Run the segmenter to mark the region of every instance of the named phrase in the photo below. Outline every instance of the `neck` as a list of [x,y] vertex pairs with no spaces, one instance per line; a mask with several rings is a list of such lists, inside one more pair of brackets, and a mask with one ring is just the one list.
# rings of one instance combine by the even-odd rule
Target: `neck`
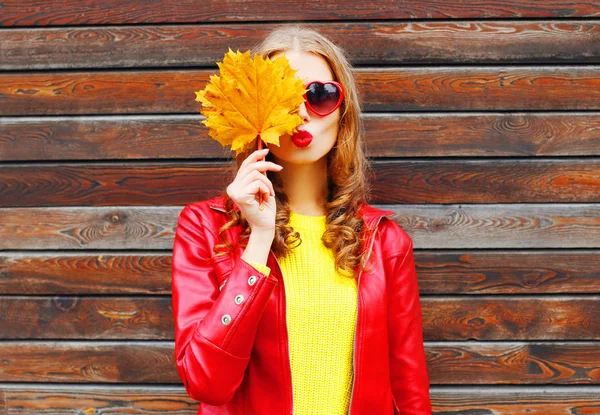
[[288,163],[278,158],[275,162],[283,166],[283,169],[277,173],[281,177],[291,210],[299,214],[312,216],[325,215],[325,210],[324,206],[327,200],[327,194],[328,190],[327,181],[327,157],[323,157],[313,163],[301,164]]

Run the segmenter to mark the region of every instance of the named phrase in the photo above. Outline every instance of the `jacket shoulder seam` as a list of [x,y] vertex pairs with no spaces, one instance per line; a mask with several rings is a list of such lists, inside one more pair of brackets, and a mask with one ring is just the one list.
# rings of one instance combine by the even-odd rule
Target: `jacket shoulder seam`
[[408,242],[405,248],[394,252],[385,256],[382,260],[387,260],[392,259],[396,257],[402,256],[406,256],[413,248],[413,244],[412,239],[409,238]]
[[193,205],[188,205],[184,208],[188,209],[193,212],[198,221],[199,224],[203,230],[207,230],[211,234],[213,238],[217,237],[211,225],[204,217],[201,212],[196,211],[196,210],[191,207]]
[[[192,208],[192,205],[186,205],[182,211],[188,210],[197,220],[197,222],[200,232],[204,233],[207,232],[210,234],[213,239],[217,240],[217,237],[212,228],[209,222],[205,220],[201,213],[196,210]],[[208,260],[212,262],[216,256],[214,252],[213,253],[211,249],[210,257]]]

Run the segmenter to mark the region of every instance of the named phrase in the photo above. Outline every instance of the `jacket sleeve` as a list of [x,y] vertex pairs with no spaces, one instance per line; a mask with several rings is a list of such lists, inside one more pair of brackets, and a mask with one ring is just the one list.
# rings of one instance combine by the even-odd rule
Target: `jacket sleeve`
[[180,212],[172,252],[172,304],[175,334],[175,357],[178,373],[190,398],[212,405],[221,405],[231,400],[242,381],[251,353],[259,321],[277,283],[277,279],[261,272],[240,258],[234,265],[230,275],[220,291],[213,267],[211,245],[205,239],[212,236],[211,232],[203,227],[202,220],[188,205]]
[[270,267],[267,266],[253,261],[249,261],[247,262],[253,266],[253,267],[257,269],[261,272],[267,275],[271,274],[270,273]]
[[413,253],[413,243],[409,236],[409,242],[406,250],[395,255],[390,260],[390,266],[393,271],[390,280],[390,288],[388,300],[388,316],[391,384],[395,408],[395,413],[403,415],[431,415],[432,411],[429,393],[429,381],[423,339],[421,310],[419,292]]

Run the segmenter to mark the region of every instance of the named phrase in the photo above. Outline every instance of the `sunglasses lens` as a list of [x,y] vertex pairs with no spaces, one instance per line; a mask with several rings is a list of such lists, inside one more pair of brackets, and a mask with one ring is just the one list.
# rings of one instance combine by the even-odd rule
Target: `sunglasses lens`
[[336,107],[340,99],[340,92],[336,85],[329,83],[322,84],[314,82],[307,86],[308,91],[306,94],[307,102],[316,114],[324,114],[330,112]]

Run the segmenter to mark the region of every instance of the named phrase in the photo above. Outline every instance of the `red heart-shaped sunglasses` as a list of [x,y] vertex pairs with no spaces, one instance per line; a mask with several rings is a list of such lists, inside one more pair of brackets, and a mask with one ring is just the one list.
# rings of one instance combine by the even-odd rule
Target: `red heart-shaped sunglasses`
[[344,98],[344,91],[342,85],[335,81],[311,81],[305,84],[307,91],[304,96],[307,105],[311,110],[311,111],[320,116],[325,116],[330,114],[336,110],[341,104]]

